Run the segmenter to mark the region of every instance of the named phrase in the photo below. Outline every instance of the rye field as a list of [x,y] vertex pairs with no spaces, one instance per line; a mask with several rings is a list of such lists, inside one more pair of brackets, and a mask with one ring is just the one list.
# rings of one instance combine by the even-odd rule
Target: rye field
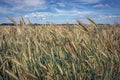
[[21,25],[17,25],[14,20],[12,20],[16,25],[14,26],[0,26],[0,80],[120,80],[120,25],[118,24],[111,24],[98,25],[92,20],[88,18],[88,20],[92,23],[88,25],[80,22],[79,20],[77,25],[68,25],[70,24],[62,25],[53,24],[47,25],[31,25],[33,24],[26,25],[23,20],[22,22],[21,20]]

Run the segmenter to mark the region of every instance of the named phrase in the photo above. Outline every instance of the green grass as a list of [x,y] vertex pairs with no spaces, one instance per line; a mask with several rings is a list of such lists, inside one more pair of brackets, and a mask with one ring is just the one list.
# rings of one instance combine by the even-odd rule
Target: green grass
[[117,26],[113,25],[111,27],[104,25],[100,26],[95,24],[90,18],[87,19],[93,23],[90,25],[85,25],[78,21],[78,25],[73,25],[59,26],[55,25],[45,26],[34,26],[26,25],[23,21],[24,25],[23,24],[21,28],[20,26],[22,25],[0,27],[0,80],[45,80],[43,79],[52,80],[118,80],[120,77],[120,27],[118,24]]

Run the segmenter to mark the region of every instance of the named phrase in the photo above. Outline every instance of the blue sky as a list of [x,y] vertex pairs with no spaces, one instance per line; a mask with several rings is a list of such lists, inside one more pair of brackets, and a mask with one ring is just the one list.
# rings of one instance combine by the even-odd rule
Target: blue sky
[[31,22],[36,23],[52,23],[50,22],[59,23],[76,23],[76,20],[79,20],[83,22],[83,23],[87,23],[89,22],[85,19],[88,17],[91,18],[97,23],[120,23],[120,0],[0,0],[0,23],[5,23],[10,22],[7,18],[6,16],[10,16],[16,19],[17,20],[19,16],[23,16],[27,22],[28,18]]

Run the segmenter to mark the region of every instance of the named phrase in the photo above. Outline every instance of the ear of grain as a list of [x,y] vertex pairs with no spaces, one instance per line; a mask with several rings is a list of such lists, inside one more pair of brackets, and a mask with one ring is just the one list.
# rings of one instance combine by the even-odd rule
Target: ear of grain
[[[10,79],[17,80],[49,80],[70,80],[68,79],[77,80],[109,80],[115,80],[120,76],[116,75],[119,74],[120,69],[119,65],[120,58],[119,54],[120,50],[119,51],[120,45],[119,47],[120,39],[120,35],[119,33],[120,29],[119,25],[98,25],[93,21],[89,18],[87,19],[94,25],[88,25],[84,24],[79,21],[78,20],[78,25],[73,25],[69,24],[65,25],[47,25],[49,24],[43,25],[38,25],[33,28],[34,27],[29,27],[30,26],[31,25],[27,25],[28,27],[2,26],[0,28],[0,79],[3,80],[12,80]],[[21,26],[25,25],[25,21],[21,17]],[[18,24],[17,23],[14,19],[10,18],[11,19],[13,23]],[[96,33],[94,29],[97,29],[97,33]],[[95,26],[96,24],[97,28]]]
[[26,24],[23,17],[21,16],[19,19],[19,23],[22,27],[23,26]]
[[18,76],[16,76],[11,72],[7,70],[4,71],[11,77],[16,80],[20,80],[16,77]]
[[97,25],[92,19],[88,18],[87,19],[94,25],[95,25],[96,28],[97,26]]
[[88,30],[86,26],[78,20],[77,19],[78,25],[80,25],[83,29],[83,30],[88,32]]
[[18,26],[18,24],[14,18],[8,16],[7,18],[15,25]]

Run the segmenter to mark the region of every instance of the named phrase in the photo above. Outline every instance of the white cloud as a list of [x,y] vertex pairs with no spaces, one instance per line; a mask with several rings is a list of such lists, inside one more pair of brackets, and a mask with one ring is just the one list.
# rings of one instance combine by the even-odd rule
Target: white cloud
[[86,15],[91,14],[95,14],[95,12],[89,11],[80,11],[76,14],[81,15]]
[[91,4],[98,3],[102,0],[75,0],[78,2],[85,4]]
[[[24,16],[24,17],[29,18],[45,18],[52,17],[65,16],[78,16],[80,13],[78,10],[69,10],[71,11],[62,10],[55,8],[56,13],[48,12],[35,12],[29,13],[25,15]],[[85,13],[83,13],[83,14],[84,14]],[[81,14],[82,14],[82,13],[81,13]]]
[[56,8],[53,9],[58,13],[75,13],[79,11],[77,10],[73,9],[75,10],[68,10],[70,11],[66,10],[63,10]]
[[68,11],[64,10],[63,10],[55,8],[55,9],[57,13],[57,15],[61,15],[72,16],[76,16],[81,17],[91,14],[95,14],[95,12],[89,11],[80,11],[76,9],[72,10],[66,10]]
[[5,14],[8,12],[7,8],[1,7],[0,8],[0,13]]
[[116,18],[120,18],[120,15],[109,15],[107,16],[103,15],[98,16],[101,17],[98,19],[102,20],[100,19],[105,19]]
[[98,4],[92,7],[98,8],[102,8],[111,7],[107,4]]
[[41,1],[40,3],[39,0],[24,0],[25,4],[28,6],[36,6],[40,4],[40,5],[44,3],[44,1],[42,0]]
[[65,7],[66,5],[63,3],[56,3],[57,5],[61,7]]
[[46,8],[45,4],[46,4],[45,0],[22,0],[24,1],[18,0],[9,0],[5,1],[5,2],[12,6],[10,10],[10,7],[9,10],[15,11],[19,11],[24,10],[25,11],[30,10],[28,11],[33,11],[37,9],[45,9]]
[[90,14],[96,14],[94,12],[90,11],[86,11],[72,10],[67,11],[65,10],[61,10],[56,8],[55,11],[56,9],[56,13],[48,12],[35,12],[29,13],[23,16],[26,18],[34,18],[47,19],[51,17],[51,18],[56,17],[61,17],[62,16],[67,17],[71,18],[70,17],[82,18],[80,17],[86,17]]
[[38,18],[42,20],[45,20],[47,18],[45,17],[53,16],[53,14],[49,12],[32,12],[34,13],[30,13],[23,16],[26,18]]

